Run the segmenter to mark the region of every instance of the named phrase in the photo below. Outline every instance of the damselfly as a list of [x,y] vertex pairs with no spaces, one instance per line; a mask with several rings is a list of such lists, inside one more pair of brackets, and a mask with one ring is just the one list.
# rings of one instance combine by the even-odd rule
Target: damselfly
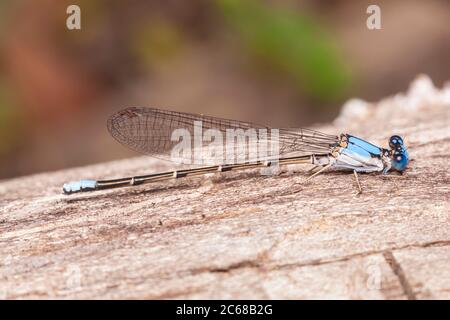
[[[266,126],[202,115],[162,110],[153,108],[131,107],[112,115],[108,120],[108,129],[111,135],[122,144],[138,152],[162,159],[195,165],[203,165],[199,167],[109,180],[81,180],[68,183],[63,186],[64,194],[137,185],[164,180],[218,172],[267,167],[288,164],[310,164],[320,168],[312,177],[329,168],[353,171],[356,177],[358,172],[378,172],[385,174],[392,169],[403,173],[409,161],[409,157],[402,138],[397,135],[390,136],[388,149],[382,148],[349,134],[331,135],[309,129],[297,128],[272,129]],[[267,153],[268,149],[275,152]],[[240,143],[235,142],[240,139]]]

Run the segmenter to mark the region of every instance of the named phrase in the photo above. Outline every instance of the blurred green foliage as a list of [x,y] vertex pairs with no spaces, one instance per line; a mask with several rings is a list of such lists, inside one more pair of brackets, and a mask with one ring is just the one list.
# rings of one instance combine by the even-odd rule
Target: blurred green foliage
[[298,88],[305,93],[322,100],[334,100],[343,96],[349,88],[351,79],[345,64],[341,61],[331,38],[312,18],[298,12],[294,12],[283,8],[271,6],[261,1],[249,0],[244,1],[234,0],[216,0],[217,7],[224,16],[226,21],[236,32],[239,37],[245,44],[250,53],[256,57],[261,58],[292,78]]
[[182,36],[179,29],[169,21],[160,19],[152,19],[149,21],[141,24],[135,28],[136,31],[131,39],[131,49],[137,56],[139,60],[148,66],[153,67],[161,66],[165,62],[170,62],[174,57],[178,55],[182,47]]
[[10,89],[4,81],[0,81],[0,156],[6,155],[11,149],[17,145],[21,139],[22,128],[23,120],[20,114],[19,108],[17,108],[15,101]]
[[[10,17],[10,13],[11,9],[10,8],[11,2],[5,1],[0,1],[0,39],[4,39],[5,35],[7,31],[5,27],[9,21]],[[2,41],[0,41],[0,49],[1,51]]]

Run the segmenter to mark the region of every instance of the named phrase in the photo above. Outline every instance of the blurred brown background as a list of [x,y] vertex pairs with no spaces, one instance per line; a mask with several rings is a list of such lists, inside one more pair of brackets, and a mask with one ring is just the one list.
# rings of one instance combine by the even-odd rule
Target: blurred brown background
[[[195,0],[186,1],[102,0],[63,1],[59,0],[13,0],[0,2],[0,178],[4,178],[126,157],[133,154],[109,137],[105,125],[108,115],[127,106],[155,106],[173,110],[195,112],[268,124],[272,126],[303,126],[319,121],[328,121],[334,118],[345,100],[355,95],[372,101],[405,89],[417,73],[427,73],[439,87],[450,75],[450,0],[413,1],[283,0],[279,1]],[[381,6],[382,30],[368,30],[366,26],[367,8],[371,3]],[[74,3],[81,7],[81,30],[67,30],[66,25],[66,7]]]

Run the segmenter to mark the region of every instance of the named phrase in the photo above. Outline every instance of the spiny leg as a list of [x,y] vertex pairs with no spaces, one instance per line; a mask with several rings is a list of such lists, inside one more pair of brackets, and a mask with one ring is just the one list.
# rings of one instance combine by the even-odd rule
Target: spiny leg
[[319,167],[321,166],[315,165],[314,166],[306,172],[309,174],[310,174],[314,172],[317,168],[321,168]]
[[[318,171],[310,176],[306,179],[304,181],[295,183],[294,185],[301,185],[305,183],[311,179],[315,176],[326,170],[331,167],[331,164],[329,164],[323,167]],[[295,189],[288,193],[291,194],[297,193],[303,190],[303,187],[302,187]],[[312,169],[314,169],[320,166],[317,166]]]
[[310,180],[314,177],[323,172],[331,167],[331,164],[329,164],[325,166],[318,171],[313,174],[307,178],[304,182],[306,182]]
[[362,193],[362,190],[358,175],[356,170],[353,170],[353,171],[357,185],[358,189],[358,191],[357,195]]

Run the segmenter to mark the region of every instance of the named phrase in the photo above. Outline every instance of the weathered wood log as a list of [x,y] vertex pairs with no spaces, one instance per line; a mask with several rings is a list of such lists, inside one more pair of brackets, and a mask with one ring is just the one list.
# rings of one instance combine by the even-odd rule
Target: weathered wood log
[[0,182],[0,298],[27,298],[306,298],[407,299],[450,298],[450,172],[450,86],[435,90],[428,78],[422,76],[413,83],[407,94],[388,98],[376,104],[355,100],[349,102],[335,123],[317,128],[330,133],[350,132],[384,146],[391,134],[404,135],[413,161],[405,174],[384,176],[376,174],[359,175],[364,192],[357,196],[353,174],[332,171],[322,174],[304,184],[306,173],[303,167],[288,167],[278,176],[261,176],[257,170],[204,177],[68,196],[61,194],[61,184],[73,179],[118,177],[169,169],[171,165],[144,157],[19,178]]

